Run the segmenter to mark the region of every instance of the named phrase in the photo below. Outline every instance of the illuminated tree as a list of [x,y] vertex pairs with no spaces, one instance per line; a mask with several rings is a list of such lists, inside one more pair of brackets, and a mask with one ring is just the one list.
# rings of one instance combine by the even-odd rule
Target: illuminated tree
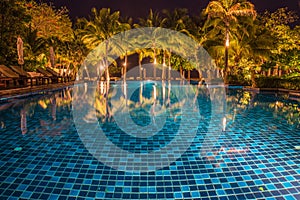
[[156,30],[155,27],[159,27],[162,28],[166,22],[166,18],[161,17],[159,13],[157,12],[153,12],[151,8],[149,12],[149,13],[146,19],[142,18],[139,19],[139,23],[134,25],[134,26],[138,28],[143,27],[150,27],[154,28],[150,33],[141,34],[141,37],[138,38],[138,42],[141,43],[151,44],[150,48],[147,49],[153,52],[152,53],[148,53],[146,54],[151,55],[152,59],[154,60],[153,73],[154,78],[156,78],[156,68],[155,64],[157,63],[157,58],[156,58],[159,53],[160,50],[157,47],[159,40],[161,40],[161,38],[157,38],[155,33],[157,29]]
[[276,48],[273,49],[272,52],[273,53],[272,58],[268,64],[273,68],[275,64],[277,69],[280,68],[284,69],[287,71],[292,71],[297,68],[297,61],[299,64],[299,57],[297,59],[297,53],[299,56],[300,47],[300,42],[299,26],[291,28],[290,24],[296,21],[298,17],[295,13],[287,10],[287,8],[281,8],[272,13],[266,11],[261,18],[261,23],[270,31],[271,35],[275,38],[276,44]]
[[239,18],[241,16],[249,16],[256,17],[256,12],[254,8],[254,5],[246,0],[216,0],[210,2],[206,8],[205,12],[208,16],[208,23],[206,24],[211,24],[213,27],[221,30],[221,33],[225,39],[225,44],[224,42],[225,50],[225,60],[224,77],[226,83],[227,81],[227,77],[229,72],[228,59],[228,51],[230,40],[230,36],[232,31],[232,27],[240,21]]
[[39,3],[39,4],[34,1],[29,1],[31,2],[25,4],[27,11],[32,18],[30,22],[27,25],[30,31],[36,32],[37,37],[43,39],[48,50],[46,54],[47,55],[52,67],[56,67],[53,59],[54,53],[52,50],[61,49],[60,45],[67,41],[70,41],[73,33],[72,27],[72,23],[69,18],[67,9],[63,7],[57,10],[54,6],[43,3]]
[[[120,22],[120,12],[117,11],[112,13],[109,8],[103,8],[97,12],[96,8],[93,8],[91,17],[88,19],[82,18],[77,22],[83,24],[83,29],[79,30],[80,34],[81,34],[83,43],[87,45],[90,50],[94,49],[100,44],[105,41],[106,41],[114,35],[130,28],[130,24]],[[108,48],[109,44],[107,43],[107,47],[104,51],[104,61],[106,68],[106,77],[108,81],[110,79],[109,75],[108,62]]]
[[25,24],[30,21],[30,16],[26,12],[25,8],[22,5],[24,1],[12,0],[1,0],[0,3],[0,63],[8,65],[17,63],[17,50],[16,45],[17,37],[19,34],[22,38],[26,30]]

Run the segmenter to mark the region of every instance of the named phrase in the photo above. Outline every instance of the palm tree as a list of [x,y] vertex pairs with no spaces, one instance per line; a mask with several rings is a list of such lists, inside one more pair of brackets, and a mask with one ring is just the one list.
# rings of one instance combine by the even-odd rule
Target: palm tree
[[[134,26],[138,28],[143,27],[150,27],[154,28],[150,30],[151,32],[152,33],[147,32],[146,34],[141,34],[142,37],[138,38],[138,41],[141,43],[146,43],[151,44],[150,48],[152,51],[152,57],[154,61],[153,74],[154,78],[156,78],[156,65],[155,67],[156,61],[157,63],[156,57],[158,53],[157,46],[158,45],[157,42],[159,39],[160,38],[156,38],[156,31],[155,27],[164,27],[165,21],[166,23],[166,18],[162,18],[159,14],[158,12],[153,12],[152,9],[150,9],[149,14],[146,19],[141,18],[139,19],[139,23],[134,25]],[[151,36],[149,37],[144,37],[146,36]],[[149,29],[146,30],[149,31]]]
[[88,50],[86,46],[81,39],[81,38],[78,32],[79,28],[80,27],[75,27],[75,29],[73,32],[72,39],[69,41],[64,43],[63,55],[62,55],[64,58],[68,63],[68,73],[72,76],[70,77],[74,78],[78,70],[78,69],[81,65],[86,57],[88,53]]
[[190,18],[188,14],[188,10],[184,8],[177,8],[170,12],[169,10],[165,10],[161,11],[166,15],[166,20],[164,24],[164,27],[167,28],[177,31],[189,34],[189,31],[187,30],[188,22],[190,22]]
[[[143,73],[142,62],[144,58],[151,57],[152,55],[152,51],[147,50],[147,49],[142,48],[138,48],[137,47],[136,52],[138,55],[139,71],[139,76],[141,80],[143,76]],[[144,75],[146,78],[146,72],[144,71],[145,74]]]
[[[31,28],[29,28],[26,33],[24,38],[24,42],[25,62],[26,60],[25,67],[26,69],[32,71],[30,70],[35,70],[35,67],[41,65],[45,65],[46,63],[46,57],[44,53],[43,53],[45,49],[45,43],[44,39],[40,38],[37,34],[37,30],[32,31]],[[41,58],[43,59],[38,59]]]
[[237,37],[239,37],[238,40],[242,44],[238,45],[240,46],[238,53],[239,52],[238,56],[235,56],[235,62],[239,62],[239,59],[244,58],[254,64],[250,65],[251,77],[252,86],[255,87],[255,69],[257,66],[261,66],[265,61],[269,59],[272,53],[272,51],[275,47],[275,43],[276,39],[272,36],[269,30],[268,30],[264,27],[260,26],[258,20],[255,20],[254,23],[249,26],[248,27],[248,32],[249,34],[242,35],[236,34]]
[[48,56],[50,64],[50,65],[53,69],[55,66],[56,61],[56,57],[55,53],[56,49],[60,47],[63,42],[58,37],[52,36],[53,37],[44,38],[46,45],[49,50]]
[[205,12],[208,16],[208,23],[212,20],[216,20],[214,26],[214,27],[218,26],[218,28],[223,27],[224,27],[223,35],[225,36],[225,61],[224,76],[225,82],[227,82],[228,70],[228,51],[230,39],[231,25],[239,22],[239,17],[242,16],[252,16],[254,19],[256,16],[256,12],[253,4],[247,1],[243,0],[215,0],[210,2],[205,10]]
[[126,80],[127,68],[128,64],[127,59],[128,61],[128,56],[133,54],[136,52],[130,51],[129,50],[132,44],[132,40],[135,38],[129,38],[134,36],[130,35],[129,36],[127,31],[126,33],[127,30],[131,29],[132,23],[132,18],[126,17],[124,17],[120,19],[123,25],[124,26],[123,31],[126,31],[122,33],[121,33],[120,37],[121,41],[120,41],[122,45],[120,45],[121,49],[120,49],[122,52],[120,57],[121,59],[124,58],[123,69],[123,77],[125,82]]
[[[194,30],[189,27],[192,23],[192,22],[188,14],[188,10],[183,8],[175,8],[172,13],[168,10],[163,10],[163,12],[166,16],[166,18],[165,27],[174,30],[185,34],[193,38],[193,34],[191,34],[190,30]],[[171,64],[172,50],[167,48],[168,52],[167,53],[164,49],[164,64],[165,62],[165,56],[168,54],[169,65],[168,76],[170,80],[171,76]],[[171,42],[173,47],[177,47],[181,48],[178,45],[180,41],[168,41],[166,42]],[[180,66],[180,73],[182,77],[183,75],[183,68],[184,67]]]
[[109,57],[108,59],[109,43],[109,38],[118,33],[122,31],[127,30],[129,25],[120,22],[120,14],[118,11],[111,13],[110,8],[103,8],[97,12],[96,8],[92,8],[92,15],[89,20],[84,18],[79,20],[79,23],[84,23],[84,29],[81,30],[82,40],[87,46],[90,49],[94,49],[103,42],[105,42],[104,58],[104,62],[106,69],[106,79],[108,80],[110,79],[109,74],[108,63]]

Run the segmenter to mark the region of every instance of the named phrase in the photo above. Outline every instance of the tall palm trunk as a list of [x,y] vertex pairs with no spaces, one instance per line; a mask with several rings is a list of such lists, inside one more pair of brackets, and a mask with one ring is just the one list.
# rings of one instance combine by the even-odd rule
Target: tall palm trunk
[[168,79],[171,80],[171,53],[172,53],[170,49],[170,52],[168,64],[168,69],[169,67],[168,72]]
[[[90,79],[90,75],[87,67],[85,61],[84,63],[84,69],[87,75],[88,79]],[[84,78],[84,77],[83,76],[83,78]]]
[[203,79],[202,78],[202,73],[200,69],[197,70],[199,75],[199,80]]
[[124,81],[126,81],[127,67],[127,60],[128,56],[127,55],[127,50],[125,53],[125,57],[124,61],[125,59],[124,64],[124,73],[123,71],[124,75]]
[[228,58],[229,54],[228,56],[229,40],[229,29],[230,28],[226,27],[225,38],[226,38],[225,43],[225,62],[224,75],[224,79],[225,83],[228,83],[228,75],[229,71],[227,70],[229,70],[228,63]]
[[52,68],[55,68],[55,55],[53,46],[51,45],[49,48],[49,56],[50,54],[49,59],[50,57],[49,61],[50,59],[50,64]]
[[153,78],[156,79],[156,63],[157,65],[156,56],[156,51],[155,47],[153,48],[154,52],[154,59],[153,72]]
[[162,80],[166,79],[165,78],[165,69],[166,63],[165,65],[166,57],[166,50],[163,50],[163,59],[162,72]]
[[106,75],[106,79],[109,83],[110,79],[109,71],[108,60],[108,41],[106,41],[106,47],[105,62],[105,67]]
[[255,70],[253,69],[251,69],[251,78],[252,86],[254,89],[257,85],[256,86],[255,75]]
[[183,79],[184,78],[183,75],[183,68],[184,67],[180,66],[180,78]]
[[139,62],[138,60],[139,64],[139,74],[141,81],[143,76],[142,73],[142,56],[140,52],[139,57]]

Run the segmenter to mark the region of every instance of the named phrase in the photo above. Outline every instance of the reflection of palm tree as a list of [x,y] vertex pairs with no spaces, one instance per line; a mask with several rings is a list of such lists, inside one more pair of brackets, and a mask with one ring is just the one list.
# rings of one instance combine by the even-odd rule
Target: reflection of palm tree
[[52,104],[51,111],[51,115],[53,120],[55,121],[56,119],[56,105],[57,107],[56,102],[56,96],[55,96],[50,100],[51,102],[51,106]]
[[[174,120],[176,120],[179,111],[184,104],[188,102],[184,99],[180,102],[176,102],[171,104],[171,92],[170,83],[169,81],[168,95],[168,99],[166,103],[161,104],[158,99],[161,99],[162,97],[156,95],[162,95],[162,93],[156,91],[157,87],[153,85],[151,92],[153,92],[151,97],[149,98],[143,96],[143,83],[139,91],[139,100],[135,101],[133,100],[127,99],[126,89],[122,88],[129,85],[124,85],[123,83],[120,89],[119,87],[119,91],[113,90],[113,92],[106,95],[96,94],[95,108],[97,112],[97,116],[103,120],[111,119],[116,114],[133,112],[134,113],[140,109],[144,109],[148,110],[148,113],[153,117],[164,113],[168,111],[170,115],[174,117]],[[122,95],[118,94],[120,91]],[[113,105],[113,107],[110,106]],[[117,95],[119,96],[114,96]]]
[[170,105],[171,101],[171,82],[169,78],[168,83],[168,93],[167,98],[166,105]]
[[[108,91],[109,93],[110,82],[108,81],[104,82],[102,81],[100,82],[100,86],[96,91],[96,100],[94,106],[96,110],[96,116],[99,116],[103,121],[110,120],[112,116],[112,111],[109,104],[109,96]],[[93,117],[95,117],[94,115]]]
[[44,137],[49,136],[53,137],[57,136],[61,136],[62,132],[65,128],[70,126],[70,120],[66,118],[65,117],[62,121],[58,122],[52,121],[40,120],[41,129],[42,133],[38,136],[40,137]]

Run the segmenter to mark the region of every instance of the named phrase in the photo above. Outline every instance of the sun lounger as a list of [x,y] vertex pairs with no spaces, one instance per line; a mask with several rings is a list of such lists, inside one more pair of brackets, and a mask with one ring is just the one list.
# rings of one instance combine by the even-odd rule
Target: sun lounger
[[31,82],[31,86],[34,85],[35,82],[35,85],[40,85],[44,83],[44,78],[43,74],[36,72],[27,72],[29,76],[31,79],[30,78]]
[[6,88],[8,86],[9,82],[10,81],[14,80],[10,78],[2,77],[0,75],[0,88]]
[[58,82],[61,81],[59,82],[64,82],[64,77],[60,76],[61,75],[54,70],[48,67],[47,66],[46,71],[47,71],[52,74],[54,80],[55,77],[57,83]]
[[33,81],[32,79],[33,79],[27,72],[20,67],[18,66],[10,66],[10,67],[13,71],[19,75],[20,79],[22,79],[22,80],[24,84],[24,85],[28,85],[29,81],[32,86]]
[[39,66],[36,70],[37,72],[43,75],[43,85],[45,82],[50,83],[51,80],[51,83],[57,83],[57,80],[51,73],[44,69],[40,67]]
[[3,87],[6,87],[11,86],[11,82],[14,86],[20,85],[21,82],[19,81],[21,80],[18,74],[11,70],[11,69],[4,65],[0,65],[0,82]]

